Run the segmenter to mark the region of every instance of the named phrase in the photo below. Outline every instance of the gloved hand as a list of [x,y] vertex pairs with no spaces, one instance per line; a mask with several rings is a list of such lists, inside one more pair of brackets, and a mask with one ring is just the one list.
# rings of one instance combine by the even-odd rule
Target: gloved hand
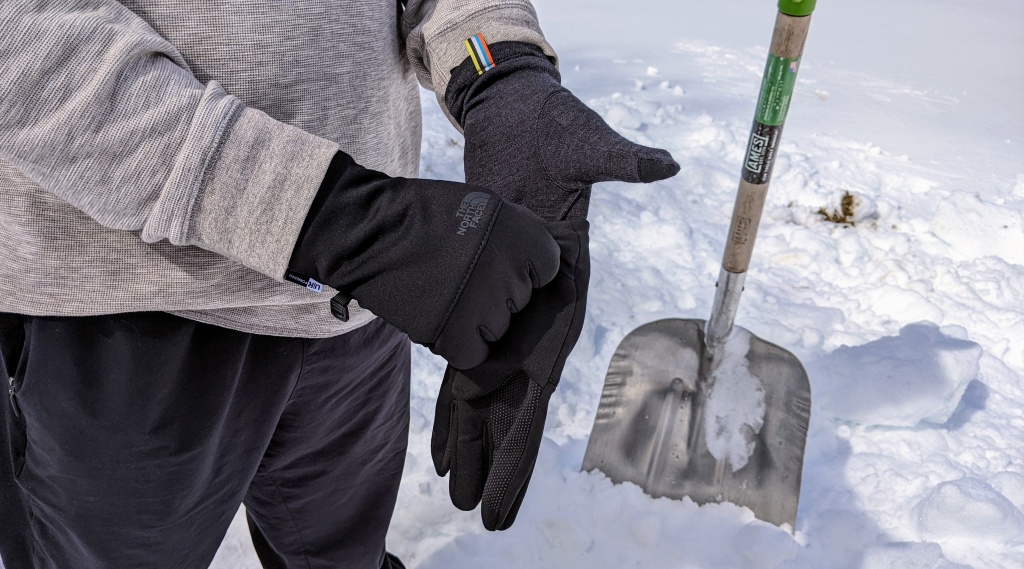
[[551,282],[559,268],[559,247],[541,219],[524,208],[505,201],[485,189],[454,182],[390,177],[357,165],[347,153],[339,152],[333,159],[322,186],[314,200],[289,263],[290,275],[300,280],[311,278],[350,295],[365,307],[460,369],[479,365],[487,355],[489,342],[497,341],[508,329],[511,315],[526,306],[535,289]]
[[432,439],[432,454],[438,474],[443,476],[450,471],[449,492],[454,506],[469,511],[482,501],[482,522],[488,530],[505,530],[514,522],[529,482],[542,438],[548,402],[559,380],[567,358],[581,332],[586,306],[587,285],[590,271],[588,248],[588,222],[582,218],[549,225],[561,249],[561,264],[558,275],[550,284],[537,290],[524,310],[514,317],[505,338],[491,346],[491,351],[483,364],[465,371],[447,367],[437,402]]
[[[633,144],[617,134],[596,114],[560,85],[558,72],[537,46],[507,41],[480,50],[454,70],[445,99],[450,111],[466,132],[465,163],[467,182],[486,185],[508,200],[526,206],[547,220],[561,250],[560,270],[552,283],[538,290],[524,310],[514,316],[508,334],[493,346],[483,364],[463,371],[447,368],[437,403],[431,452],[439,476],[450,473],[449,490],[453,505],[469,511],[482,501],[482,521],[488,530],[506,530],[514,522],[533,471],[542,436],[548,403],[569,355],[582,331],[590,269],[587,213],[592,183],[603,181],[651,182],[673,176],[680,169],[668,152]],[[480,74],[476,64],[488,58],[497,65]]]

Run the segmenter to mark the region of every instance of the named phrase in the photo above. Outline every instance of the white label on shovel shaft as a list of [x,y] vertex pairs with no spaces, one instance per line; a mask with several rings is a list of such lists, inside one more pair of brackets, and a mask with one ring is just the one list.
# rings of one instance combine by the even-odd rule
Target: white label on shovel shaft
[[714,458],[720,461],[728,461],[734,473],[744,467],[748,462],[754,451],[757,436],[764,423],[765,407],[765,393],[761,380],[750,373],[747,358],[750,342],[750,333],[736,326],[724,347],[719,364],[712,374],[712,387],[705,406],[705,434],[707,447]]

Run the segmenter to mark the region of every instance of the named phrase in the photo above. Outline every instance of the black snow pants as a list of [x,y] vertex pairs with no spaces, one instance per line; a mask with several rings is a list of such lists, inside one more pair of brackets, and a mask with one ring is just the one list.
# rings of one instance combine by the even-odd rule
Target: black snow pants
[[340,337],[317,340],[272,337],[241,333],[159,312],[76,318],[29,317],[0,314],[0,366],[11,379],[0,412],[0,552],[7,569],[68,569],[205,568],[210,564],[240,504],[244,502],[254,545],[265,568],[388,568],[384,540],[396,500],[408,437],[410,349],[407,337],[380,319]]

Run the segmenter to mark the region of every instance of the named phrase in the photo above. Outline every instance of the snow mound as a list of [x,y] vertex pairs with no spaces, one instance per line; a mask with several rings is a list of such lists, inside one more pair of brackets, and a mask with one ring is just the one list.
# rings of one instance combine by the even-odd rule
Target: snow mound
[[[451,536],[431,552],[418,541],[417,547],[430,552],[420,557],[403,556],[407,564],[418,569],[441,569],[471,567],[514,569],[584,568],[589,569],[655,568],[661,567],[771,569],[798,561],[803,548],[788,531],[755,519],[751,511],[728,503],[699,506],[690,500],[653,499],[632,483],[614,484],[600,472],[586,473],[577,471],[585,446],[581,440],[562,448],[547,438],[543,440],[537,467],[547,471],[549,476],[534,476],[515,525],[505,532],[493,533],[481,530],[478,513],[453,512],[442,484],[430,509],[446,511],[447,527],[458,526]],[[417,537],[439,531],[437,526],[410,523],[405,527],[418,532]]]
[[638,130],[644,125],[643,115],[638,111],[620,103],[613,103],[608,109],[605,118],[608,123],[615,127],[632,130]]
[[813,365],[811,377],[818,378],[814,386],[819,409],[837,419],[868,425],[911,427],[922,423],[943,424],[953,415],[970,382],[978,377],[982,348],[977,344],[966,339],[962,329],[951,327],[941,329],[933,323],[917,323],[903,327],[897,336],[889,336],[855,347],[843,346]]
[[995,474],[989,481],[992,487],[1008,499],[1020,510],[1024,513],[1024,475],[1016,472],[1005,471]]
[[935,543],[922,543],[896,542],[870,548],[865,553],[861,569],[971,569],[967,566],[958,564],[948,561],[943,555],[941,547]]
[[1024,514],[1008,499],[987,483],[979,479],[969,477],[954,481],[941,483],[925,496],[915,509],[918,520],[918,530],[922,537],[935,540],[984,542],[1011,545],[1024,544]]

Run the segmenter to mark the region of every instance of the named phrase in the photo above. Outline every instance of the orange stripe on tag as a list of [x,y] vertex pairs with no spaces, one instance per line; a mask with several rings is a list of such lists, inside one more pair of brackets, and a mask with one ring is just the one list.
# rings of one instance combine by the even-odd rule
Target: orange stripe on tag
[[497,65],[494,59],[489,50],[489,47],[487,43],[484,39],[481,33],[477,35],[485,51],[490,65],[488,66],[493,67]]

